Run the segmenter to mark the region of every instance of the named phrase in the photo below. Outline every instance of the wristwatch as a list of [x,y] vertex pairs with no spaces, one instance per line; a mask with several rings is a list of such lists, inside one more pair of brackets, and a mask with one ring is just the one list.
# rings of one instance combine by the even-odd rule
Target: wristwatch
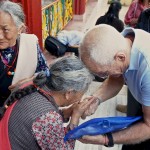
[[111,132],[109,133],[104,134],[107,136],[108,140],[108,144],[106,145],[103,146],[109,147],[113,147],[114,145],[113,136],[112,138],[112,133]]

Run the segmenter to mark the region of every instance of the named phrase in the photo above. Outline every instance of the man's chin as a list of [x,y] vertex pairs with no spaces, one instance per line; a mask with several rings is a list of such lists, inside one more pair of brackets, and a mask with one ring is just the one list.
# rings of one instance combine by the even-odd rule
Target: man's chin
[[111,75],[112,77],[117,78],[121,76],[121,74],[116,74],[118,75]]

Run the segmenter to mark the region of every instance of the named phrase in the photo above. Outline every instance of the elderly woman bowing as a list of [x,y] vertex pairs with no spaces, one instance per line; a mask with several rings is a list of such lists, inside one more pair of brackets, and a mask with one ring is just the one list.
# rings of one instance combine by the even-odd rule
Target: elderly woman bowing
[[20,80],[24,79],[25,78],[29,78],[33,76],[35,72],[44,71],[45,71],[48,76],[48,68],[46,64],[45,59],[42,54],[39,46],[37,37],[35,35],[31,34],[26,34],[24,33],[26,29],[25,22],[25,16],[23,11],[21,5],[8,1],[3,1],[1,2],[0,3],[0,106],[2,106],[4,102],[10,94],[10,90],[7,88],[11,85],[16,83]]
[[[56,62],[50,67],[50,75],[48,78],[44,73],[40,73],[34,78],[33,82],[29,82],[25,83],[18,88],[20,89],[13,91],[6,101],[4,106],[0,110],[0,149],[15,150],[32,150],[73,150],[74,148],[75,140],[64,143],[64,138],[67,128],[64,129],[63,125],[63,121],[72,116],[68,127],[69,131],[79,124],[79,119],[82,115],[85,110],[90,106],[94,99],[80,101],[84,93],[87,89],[93,78],[89,71],[85,67],[81,61],[77,58],[73,57],[65,57],[60,59]],[[63,113],[60,112],[59,107],[65,107],[71,105],[71,104],[75,104],[68,108],[63,109]],[[8,127],[8,132],[6,130]],[[7,114],[10,113],[10,116]]]

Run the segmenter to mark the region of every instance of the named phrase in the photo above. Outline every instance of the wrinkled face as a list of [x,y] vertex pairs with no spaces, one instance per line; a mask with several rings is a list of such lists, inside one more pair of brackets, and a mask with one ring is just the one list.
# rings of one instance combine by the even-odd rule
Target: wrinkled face
[[9,47],[11,47],[15,45],[18,34],[18,30],[11,16],[7,13],[0,11],[0,49],[5,49]]
[[83,91],[77,91],[79,92],[72,91],[70,95],[69,94],[69,98],[66,102],[65,106],[68,106],[76,102],[78,102],[83,98],[81,97],[85,94],[84,93]]
[[109,76],[118,77],[123,74],[123,69],[119,63],[115,61],[110,65],[106,65],[102,66],[94,62],[93,60],[84,59],[82,60],[89,70],[94,74],[100,77],[101,78],[105,79],[106,78]]

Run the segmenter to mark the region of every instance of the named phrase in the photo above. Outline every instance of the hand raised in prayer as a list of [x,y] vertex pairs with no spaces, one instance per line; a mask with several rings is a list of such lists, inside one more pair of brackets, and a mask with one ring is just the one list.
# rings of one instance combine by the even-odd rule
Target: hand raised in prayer
[[73,109],[70,123],[77,125],[78,125],[80,117],[82,116],[85,111],[89,108],[92,103],[93,103],[94,99],[90,99],[90,100],[87,98],[84,99],[84,100],[74,104],[73,107]]
[[94,114],[98,107],[100,103],[100,101],[97,97],[91,96],[89,97],[85,98],[89,100],[93,100],[92,101],[91,105],[87,108],[81,117],[83,119],[87,118],[86,117],[91,115]]

